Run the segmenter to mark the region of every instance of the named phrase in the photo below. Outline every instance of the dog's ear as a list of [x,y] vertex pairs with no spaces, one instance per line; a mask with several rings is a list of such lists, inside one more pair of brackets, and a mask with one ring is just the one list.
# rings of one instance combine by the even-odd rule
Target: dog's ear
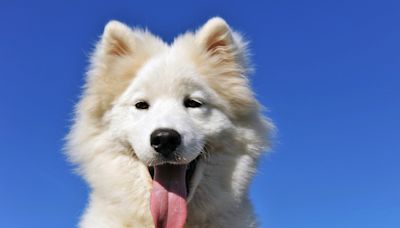
[[114,21],[109,21],[105,27],[103,34],[101,42],[103,46],[104,55],[111,57],[119,57],[128,55],[132,54],[135,44],[134,39],[134,35],[132,29],[126,25],[120,22],[112,20]]
[[240,34],[232,30],[226,22],[222,18],[216,17],[206,22],[195,34],[195,42],[200,48],[199,56],[196,60],[198,61],[200,74],[204,76],[212,88],[228,101],[230,110],[226,113],[235,113],[235,115],[246,115],[257,109],[257,104],[249,87],[247,77],[251,70],[250,64],[248,58],[247,43]]
[[230,29],[228,24],[220,17],[215,17],[210,19],[197,31],[196,36],[196,40],[201,47],[208,53],[213,56],[217,56],[227,60],[233,56],[236,48],[231,29]]
[[88,101],[87,110],[94,118],[101,118],[106,111],[110,108],[113,101],[117,97],[126,89],[138,71],[145,63],[148,59],[166,49],[167,45],[160,39],[149,32],[139,28],[132,28],[122,23],[115,21],[110,21],[106,26],[100,40],[97,44],[95,50],[91,56],[91,63],[87,75],[86,93],[91,95],[86,96]]

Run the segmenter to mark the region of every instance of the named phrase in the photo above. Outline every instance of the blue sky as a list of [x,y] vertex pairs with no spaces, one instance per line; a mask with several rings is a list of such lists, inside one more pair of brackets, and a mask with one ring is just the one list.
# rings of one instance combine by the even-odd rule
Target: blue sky
[[73,105],[77,100],[82,84],[88,55],[108,19],[118,19],[129,24],[146,27],[169,42],[176,34],[199,26],[212,16],[220,15],[250,40],[256,72],[252,77],[252,83],[259,99],[270,110],[266,113],[274,120],[278,128],[273,151],[262,159],[260,167],[251,189],[251,197],[263,228],[290,228],[294,227],[319,228],[400,228],[400,38],[400,2],[387,0],[375,1],[339,0],[317,1],[287,0],[258,2],[250,1],[122,1],[19,1],[1,0],[0,6],[0,227],[15,228],[29,227],[52,228],[74,227],[86,203],[88,189],[82,180],[71,172],[72,167],[66,162],[61,150],[72,114]]

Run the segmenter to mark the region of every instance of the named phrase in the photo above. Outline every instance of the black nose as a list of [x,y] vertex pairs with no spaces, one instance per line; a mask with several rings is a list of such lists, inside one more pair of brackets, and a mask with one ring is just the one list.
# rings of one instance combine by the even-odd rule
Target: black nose
[[158,129],[153,132],[150,137],[150,141],[151,145],[157,152],[163,154],[161,155],[167,156],[177,149],[176,148],[180,145],[181,141],[181,137],[179,133],[173,129],[169,129],[165,128],[166,129]]

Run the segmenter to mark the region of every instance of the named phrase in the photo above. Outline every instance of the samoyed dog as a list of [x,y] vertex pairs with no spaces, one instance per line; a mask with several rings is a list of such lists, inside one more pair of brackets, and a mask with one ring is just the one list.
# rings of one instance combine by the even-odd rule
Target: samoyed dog
[[250,70],[246,43],[240,35],[232,30],[223,19],[217,17],[211,19],[196,31],[180,35],[169,45],[148,31],[130,27],[117,21],[111,21],[105,27],[104,32],[93,53],[83,94],[76,108],[74,123],[67,138],[67,152],[70,159],[78,165],[80,173],[91,187],[90,200],[79,225],[83,228],[129,228],[152,227],[160,228],[209,227],[257,227],[257,222],[248,196],[249,186],[260,155],[268,146],[269,133],[273,125],[260,114],[260,106],[249,87],[248,76]]

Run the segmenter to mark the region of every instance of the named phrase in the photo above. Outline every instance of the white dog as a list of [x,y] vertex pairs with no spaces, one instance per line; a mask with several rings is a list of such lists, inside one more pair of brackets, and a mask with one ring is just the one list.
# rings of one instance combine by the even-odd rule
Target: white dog
[[68,154],[72,161],[79,165],[79,170],[91,187],[90,201],[80,223],[81,228],[105,228],[158,227],[163,228],[200,227],[258,227],[248,195],[248,189],[260,154],[268,145],[268,137],[272,125],[260,115],[260,108],[248,84],[249,63],[247,57],[246,44],[238,33],[233,32],[222,18],[212,18],[196,32],[189,32],[180,36],[170,45],[146,31],[131,28],[115,20],[108,23],[92,57],[84,92],[76,110],[76,117],[68,138]]

